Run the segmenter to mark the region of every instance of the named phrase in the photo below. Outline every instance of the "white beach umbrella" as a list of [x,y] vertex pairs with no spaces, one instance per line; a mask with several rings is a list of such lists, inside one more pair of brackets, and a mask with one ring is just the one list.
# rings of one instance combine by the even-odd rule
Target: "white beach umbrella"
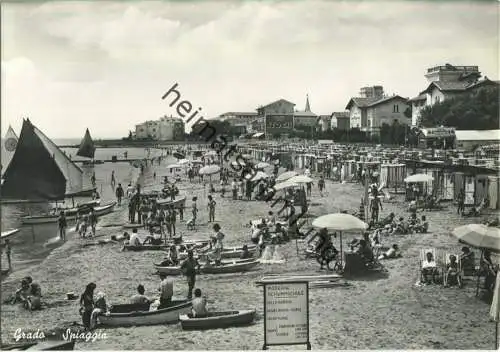
[[254,182],[257,181],[264,179],[266,179],[270,177],[269,175],[263,172],[259,171],[254,175],[250,174],[247,174],[245,177],[246,179]]
[[240,156],[244,159],[252,159],[252,156],[249,154],[244,154]]
[[325,228],[332,231],[339,231],[340,235],[340,264],[342,268],[343,254],[342,231],[347,231],[358,230],[363,231],[368,228],[368,224],[353,215],[341,213],[334,213],[321,216],[317,218],[312,222],[312,226],[318,228]]
[[410,183],[420,183],[427,182],[433,180],[433,178],[431,175],[425,174],[417,174],[409,176],[403,180],[405,181],[403,182]]
[[273,189],[277,191],[280,190],[286,189],[288,188],[299,187],[299,184],[295,183],[291,183],[291,182],[286,181],[277,184],[273,186]]
[[488,249],[500,253],[500,229],[495,227],[489,227],[485,225],[481,224],[470,224],[458,227],[453,230],[452,233],[460,242],[463,242],[477,248]]
[[208,151],[203,155],[206,156],[215,156],[217,155],[216,151],[212,150]]
[[287,182],[302,184],[305,183],[312,183],[313,181],[313,179],[307,176],[303,175],[296,175],[298,176],[294,176],[288,179]]
[[172,165],[168,165],[167,168],[169,169],[173,169],[182,168],[182,165],[178,164],[170,164]]
[[217,165],[208,165],[203,167],[199,170],[199,174],[204,175],[210,175],[218,173],[220,171],[220,167]]
[[244,161],[240,160],[241,161],[233,161],[232,160],[231,165],[236,167],[238,166],[242,167],[247,165],[246,164]]
[[283,173],[276,178],[276,181],[279,182],[285,181],[297,175],[297,172],[293,171],[287,171]]
[[182,165],[189,164],[190,162],[190,160],[186,159],[180,159],[182,160],[178,160],[178,164]]

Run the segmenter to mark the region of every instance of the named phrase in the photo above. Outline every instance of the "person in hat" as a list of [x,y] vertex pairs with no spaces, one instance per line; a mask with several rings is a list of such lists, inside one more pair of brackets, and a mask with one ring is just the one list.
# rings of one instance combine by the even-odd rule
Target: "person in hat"
[[89,327],[91,330],[94,329],[97,324],[97,320],[99,315],[104,313],[108,310],[107,305],[105,297],[105,294],[101,291],[97,293],[93,311],[92,312],[90,320],[90,324]]

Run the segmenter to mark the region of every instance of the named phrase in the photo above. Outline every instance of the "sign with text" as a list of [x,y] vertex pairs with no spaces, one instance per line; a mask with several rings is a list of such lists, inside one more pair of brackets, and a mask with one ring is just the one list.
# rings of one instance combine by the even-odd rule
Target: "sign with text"
[[269,133],[287,133],[293,129],[293,115],[266,115],[265,121],[266,127],[266,131]]
[[264,284],[264,350],[266,346],[277,345],[285,345],[306,344],[308,349],[310,349],[309,334],[309,311],[308,288],[308,282],[270,282]]

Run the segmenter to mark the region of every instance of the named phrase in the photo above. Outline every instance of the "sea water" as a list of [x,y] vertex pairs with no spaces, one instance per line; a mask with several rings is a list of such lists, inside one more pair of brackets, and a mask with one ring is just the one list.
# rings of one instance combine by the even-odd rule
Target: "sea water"
[[[32,265],[36,265],[43,261],[53,249],[61,245],[63,241],[59,241],[57,223],[30,225],[22,225],[21,216],[40,214],[50,209],[50,203],[34,203],[30,204],[1,204],[1,225],[2,231],[18,227],[21,231],[10,239],[12,251],[11,257],[13,270],[22,270]],[[125,191],[129,182],[135,184],[140,171],[127,162],[119,163],[109,163],[94,165],[84,165],[77,163],[83,171],[86,179],[86,184],[90,185],[90,176],[95,172],[97,189],[101,196],[101,205],[116,200],[114,190],[111,185],[111,172],[115,171],[116,186],[120,182]],[[110,159],[115,155],[119,160],[123,158],[125,151],[129,159],[141,159],[161,155],[162,151],[158,149],[132,148],[97,148],[94,159]],[[76,161],[86,159],[76,156],[77,148],[61,148],[66,154]],[[72,221],[68,225],[67,237],[73,237],[71,230],[75,228]],[[7,269],[7,261],[5,253],[2,253],[2,268]],[[88,200],[90,198],[74,198],[75,203]],[[103,217],[98,225],[102,226],[106,224],[106,217]],[[67,198],[64,205],[71,206],[73,201]],[[64,144],[78,144],[78,141]]]

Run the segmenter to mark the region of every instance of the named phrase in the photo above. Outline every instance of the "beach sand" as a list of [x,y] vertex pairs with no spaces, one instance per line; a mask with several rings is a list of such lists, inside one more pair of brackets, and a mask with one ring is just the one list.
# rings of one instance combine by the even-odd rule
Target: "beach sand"
[[[494,324],[488,318],[489,305],[475,296],[475,283],[468,280],[464,289],[444,288],[440,285],[415,287],[419,274],[419,253],[421,249],[433,247],[443,251],[459,253],[461,247],[449,233],[455,226],[480,220],[458,218],[452,203],[443,211],[426,212],[432,233],[394,236],[385,240],[385,245],[400,244],[404,258],[384,262],[388,274],[348,280],[349,287],[310,289],[310,336],[313,349],[492,349],[494,345]],[[82,248],[82,240],[75,234],[69,234],[69,241],[55,250],[37,267],[13,273],[2,285],[2,301],[14,292],[23,276],[30,275],[42,286],[43,300],[47,306],[42,311],[29,312],[16,305],[2,305],[1,320],[2,342],[12,341],[15,329],[45,330],[70,327],[73,322],[81,322],[78,301],[66,301],[66,292],[74,291],[79,296],[88,282],[96,282],[98,291],[105,292],[109,304],[126,303],[140,282],[146,287],[146,295],[155,296],[160,279],[154,273],[153,263],[162,260],[161,252],[121,252],[121,245],[110,245]],[[263,291],[253,283],[265,274],[326,274],[313,259],[305,259],[303,255],[304,244],[299,242],[300,256],[296,252],[296,242],[292,241],[278,249],[287,259],[286,264],[260,265],[258,270],[249,273],[220,275],[198,275],[197,285],[209,299],[209,309],[220,310],[255,308],[258,316],[253,326],[205,331],[182,331],[180,324],[172,325],[106,329],[98,330],[106,333],[107,338],[91,342],[77,342],[75,349],[96,350],[135,349],[159,349],[220,350],[261,349],[263,344]],[[249,221],[266,215],[271,205],[256,201],[234,201],[216,194],[216,220],[226,235],[225,244],[229,246],[250,243]],[[327,195],[320,197],[317,188],[313,189],[311,213],[313,217],[346,209],[357,210],[363,190],[359,184],[343,184],[327,182]],[[194,195],[199,196],[200,224],[195,231],[186,230],[185,222],[178,222],[178,229],[184,238],[207,238],[212,231],[207,223],[206,194],[200,184],[191,185],[185,180],[179,188],[188,197],[187,206]],[[126,203],[114,213],[102,218],[100,225],[126,222],[127,207]],[[395,201],[383,203],[382,217],[392,211],[407,217],[401,196]],[[187,295],[187,285],[183,277],[175,277],[174,296]],[[118,227],[104,227],[97,233],[105,238],[124,231]],[[143,181],[146,185],[154,182],[148,169]],[[347,234],[344,238],[344,249],[350,239],[358,236]],[[165,172],[158,169],[157,183]],[[190,211],[186,210],[184,220],[190,219]]]

